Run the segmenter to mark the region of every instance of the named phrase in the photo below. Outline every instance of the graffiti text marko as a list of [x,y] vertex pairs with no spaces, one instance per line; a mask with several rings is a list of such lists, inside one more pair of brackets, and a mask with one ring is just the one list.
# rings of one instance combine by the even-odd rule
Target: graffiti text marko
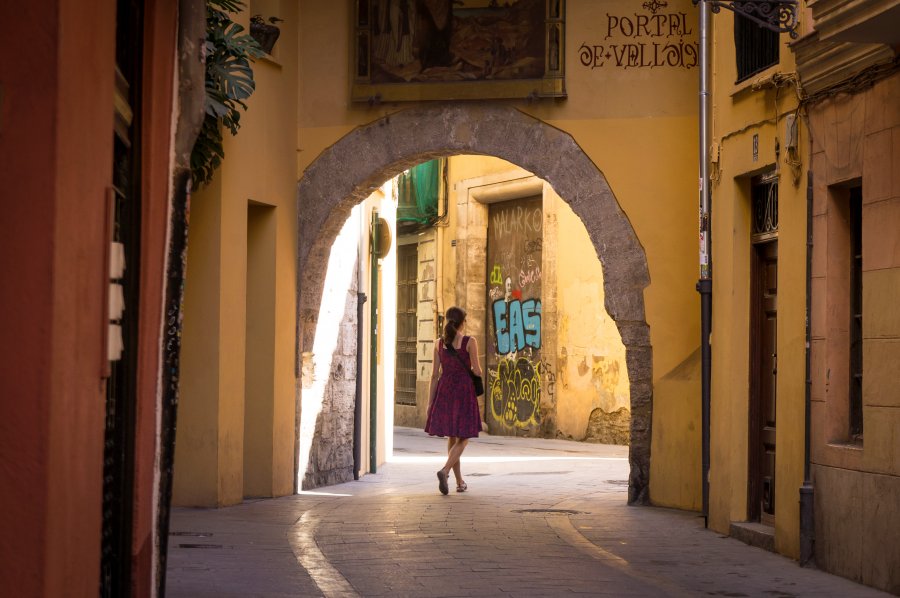
[[493,214],[491,223],[493,232],[497,239],[501,239],[509,235],[518,233],[520,234],[539,233],[542,231],[543,219],[541,208],[525,208],[520,206],[512,209],[498,211]]

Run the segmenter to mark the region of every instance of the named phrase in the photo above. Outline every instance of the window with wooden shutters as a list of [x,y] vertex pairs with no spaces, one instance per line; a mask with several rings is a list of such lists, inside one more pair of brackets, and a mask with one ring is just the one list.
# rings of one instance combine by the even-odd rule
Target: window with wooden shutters
[[398,245],[397,261],[397,354],[395,388],[395,403],[401,405],[416,405],[417,339],[417,283],[418,259],[417,244]]

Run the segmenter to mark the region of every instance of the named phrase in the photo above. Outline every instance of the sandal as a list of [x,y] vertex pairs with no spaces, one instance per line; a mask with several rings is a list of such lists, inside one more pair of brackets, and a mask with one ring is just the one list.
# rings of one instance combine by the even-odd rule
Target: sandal
[[446,496],[449,492],[449,489],[447,481],[447,474],[440,470],[437,473],[437,477],[439,481],[439,489],[442,494]]
[[467,485],[464,481],[463,483],[457,486],[456,491],[460,493],[462,492],[466,492],[467,490]]

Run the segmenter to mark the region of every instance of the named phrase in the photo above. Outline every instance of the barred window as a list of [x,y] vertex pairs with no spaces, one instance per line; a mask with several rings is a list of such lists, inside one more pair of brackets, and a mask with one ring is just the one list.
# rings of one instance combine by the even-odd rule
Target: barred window
[[737,82],[742,81],[759,72],[779,62],[779,34],[759,25],[750,19],[743,16],[739,13],[735,13],[734,24],[734,31],[737,72]]

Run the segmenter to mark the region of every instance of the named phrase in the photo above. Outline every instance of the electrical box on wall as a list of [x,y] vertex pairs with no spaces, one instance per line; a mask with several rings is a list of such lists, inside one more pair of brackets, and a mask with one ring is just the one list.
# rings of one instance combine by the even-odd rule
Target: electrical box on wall
[[788,149],[797,149],[798,141],[796,114],[788,114],[785,118],[785,147]]

